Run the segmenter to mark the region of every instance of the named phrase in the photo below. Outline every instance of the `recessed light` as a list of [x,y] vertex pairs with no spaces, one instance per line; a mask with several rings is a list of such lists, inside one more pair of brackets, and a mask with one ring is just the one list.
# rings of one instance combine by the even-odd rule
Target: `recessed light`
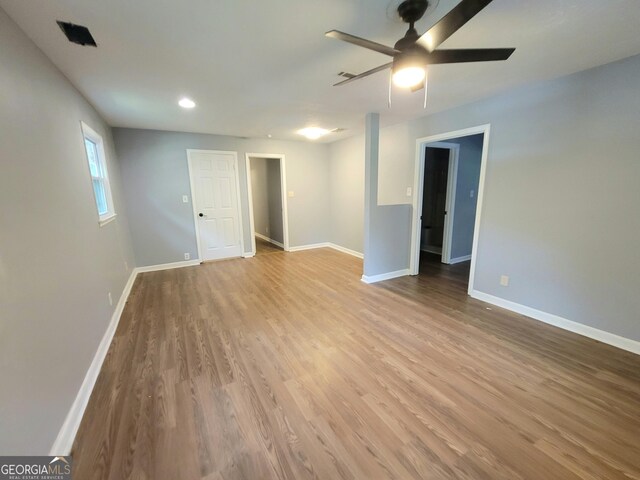
[[194,108],[196,105],[194,101],[186,97],[181,98],[178,103],[182,108],[189,109]]
[[272,138],[272,135],[270,134],[267,135],[268,138]]
[[329,130],[318,127],[307,127],[297,131],[298,134],[302,135],[311,140],[315,140],[331,132]]

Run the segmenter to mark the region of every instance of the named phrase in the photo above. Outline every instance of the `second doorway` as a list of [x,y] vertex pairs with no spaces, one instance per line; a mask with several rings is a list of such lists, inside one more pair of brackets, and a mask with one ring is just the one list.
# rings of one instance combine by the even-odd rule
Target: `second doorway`
[[247,154],[247,166],[253,253],[257,255],[288,250],[288,226],[287,222],[285,162],[283,155],[267,154]]

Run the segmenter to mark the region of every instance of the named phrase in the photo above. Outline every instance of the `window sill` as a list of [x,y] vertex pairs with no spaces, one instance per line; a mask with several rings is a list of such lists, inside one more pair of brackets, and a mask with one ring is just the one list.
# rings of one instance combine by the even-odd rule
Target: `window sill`
[[109,223],[115,220],[117,214],[113,214],[100,220],[99,221],[99,225],[100,227],[104,226]]

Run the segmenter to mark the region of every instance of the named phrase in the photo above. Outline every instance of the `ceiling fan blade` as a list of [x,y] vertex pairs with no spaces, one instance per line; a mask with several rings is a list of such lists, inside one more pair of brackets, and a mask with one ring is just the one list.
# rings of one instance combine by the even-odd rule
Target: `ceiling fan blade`
[[430,52],[434,51],[437,47],[471,19],[493,0],[463,0],[415,42]]
[[365,77],[392,67],[393,63],[391,62],[380,66],[349,78],[333,85],[334,86],[340,86]]
[[434,51],[426,57],[427,64],[442,64],[457,63],[474,62],[497,61],[507,60],[515,50],[515,48],[496,48],[494,49],[464,49],[438,50]]
[[[516,49],[514,48],[498,48],[494,49],[461,49],[437,50],[431,53],[426,59],[428,65],[458,63],[493,61],[498,61],[507,60]],[[411,88],[412,93],[418,91],[425,87],[424,81],[418,85]]]
[[330,31],[325,33],[325,36],[347,42],[365,48],[387,55],[393,56],[400,52],[393,48],[359,37],[335,30]]

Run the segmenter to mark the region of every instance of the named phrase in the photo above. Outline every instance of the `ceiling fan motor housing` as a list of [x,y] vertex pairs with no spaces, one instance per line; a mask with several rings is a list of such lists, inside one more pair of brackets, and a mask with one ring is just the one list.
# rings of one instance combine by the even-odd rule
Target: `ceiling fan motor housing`
[[428,0],[404,0],[398,7],[398,13],[400,17],[406,23],[412,24],[420,20],[425,13],[429,6]]
[[397,71],[405,67],[425,64],[428,53],[423,47],[416,43],[420,36],[414,27],[414,22],[418,21],[424,14],[429,6],[428,0],[404,0],[398,7],[398,13],[404,22],[411,24],[404,37],[397,41],[394,48],[402,53],[394,55],[392,71]]
[[428,53],[421,47],[416,45],[416,46],[405,50],[394,56],[392,70],[394,73],[407,67],[426,66]]

